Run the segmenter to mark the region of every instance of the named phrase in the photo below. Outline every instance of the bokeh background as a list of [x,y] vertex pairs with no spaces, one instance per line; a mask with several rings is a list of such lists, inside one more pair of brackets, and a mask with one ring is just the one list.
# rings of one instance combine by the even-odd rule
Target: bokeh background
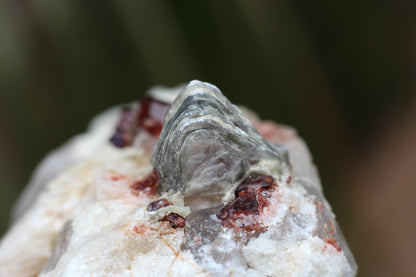
[[264,118],[295,126],[309,146],[322,177],[325,193],[335,212],[359,265],[359,276],[416,276],[415,250],[416,246],[416,93],[416,2],[403,0],[393,1],[360,0],[336,1],[171,1],[105,0],[97,1],[75,0],[0,0],[0,235],[7,230],[11,207],[29,178],[33,169],[46,153],[77,133],[82,132],[92,117],[112,105],[140,99],[149,87],[158,84],[172,86],[194,79],[215,83],[231,101],[248,106]]

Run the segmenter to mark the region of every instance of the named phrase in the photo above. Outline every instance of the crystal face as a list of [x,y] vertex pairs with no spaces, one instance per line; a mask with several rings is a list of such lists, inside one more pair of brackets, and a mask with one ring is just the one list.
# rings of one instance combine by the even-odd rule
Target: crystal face
[[232,105],[214,85],[193,80],[187,86],[171,90],[156,88],[140,102],[117,107],[95,119],[89,132],[78,137],[49,156],[40,166],[26,194],[18,204],[15,223],[0,243],[0,276],[46,277],[65,276],[286,276],[355,276],[357,267],[328,203],[324,198],[318,175],[305,144],[290,127],[260,120],[249,110]]
[[262,159],[273,159],[283,167],[287,166],[284,161],[284,157],[279,148],[275,147],[262,138],[246,116],[235,106],[227,100],[215,86],[197,82],[191,82],[186,89],[181,92],[173,103],[165,118],[166,123],[152,158],[152,162],[161,177],[161,191],[180,191],[186,194],[221,192],[222,187],[233,184],[245,176],[248,169]]

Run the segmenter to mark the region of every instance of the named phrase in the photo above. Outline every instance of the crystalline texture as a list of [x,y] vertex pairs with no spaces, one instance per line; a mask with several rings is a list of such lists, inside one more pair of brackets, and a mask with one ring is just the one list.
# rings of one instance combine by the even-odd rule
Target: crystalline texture
[[222,192],[224,187],[234,183],[244,177],[249,167],[265,157],[281,162],[282,166],[286,166],[284,156],[278,149],[270,144],[260,136],[246,116],[235,106],[228,101],[217,88],[209,84],[193,81],[178,96],[169,110],[165,118],[165,125],[153,156],[152,161],[161,178],[161,191],[180,191],[186,194]]

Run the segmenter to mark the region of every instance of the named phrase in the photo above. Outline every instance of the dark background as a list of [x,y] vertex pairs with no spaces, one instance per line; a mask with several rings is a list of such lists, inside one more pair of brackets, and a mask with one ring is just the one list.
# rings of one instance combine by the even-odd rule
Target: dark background
[[32,170],[47,152],[83,130],[94,115],[113,105],[140,99],[149,87],[158,84],[172,86],[195,79],[211,82],[219,87],[232,102],[245,105],[256,111],[263,118],[294,126],[309,145],[323,181],[324,189],[359,265],[359,276],[416,276],[414,257],[416,222],[414,214],[416,207],[416,112],[415,84],[416,54],[416,1],[392,1],[358,0],[340,1],[202,1],[74,0],[70,1],[42,0],[0,0],[0,235],[6,231],[11,207],[30,176]]

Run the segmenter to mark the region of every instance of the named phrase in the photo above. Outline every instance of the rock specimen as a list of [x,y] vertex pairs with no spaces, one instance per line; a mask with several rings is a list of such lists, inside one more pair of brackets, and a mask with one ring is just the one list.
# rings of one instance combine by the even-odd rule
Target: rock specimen
[[115,108],[99,116],[93,123],[89,132],[76,138],[48,156],[35,173],[33,180],[17,205],[14,224],[2,240],[0,246],[0,276],[291,276],[356,276],[356,265],[327,202],[323,196],[320,182],[305,145],[291,128],[260,120],[251,112],[230,103],[215,86],[193,80],[188,86],[171,90],[155,89],[142,102]]

